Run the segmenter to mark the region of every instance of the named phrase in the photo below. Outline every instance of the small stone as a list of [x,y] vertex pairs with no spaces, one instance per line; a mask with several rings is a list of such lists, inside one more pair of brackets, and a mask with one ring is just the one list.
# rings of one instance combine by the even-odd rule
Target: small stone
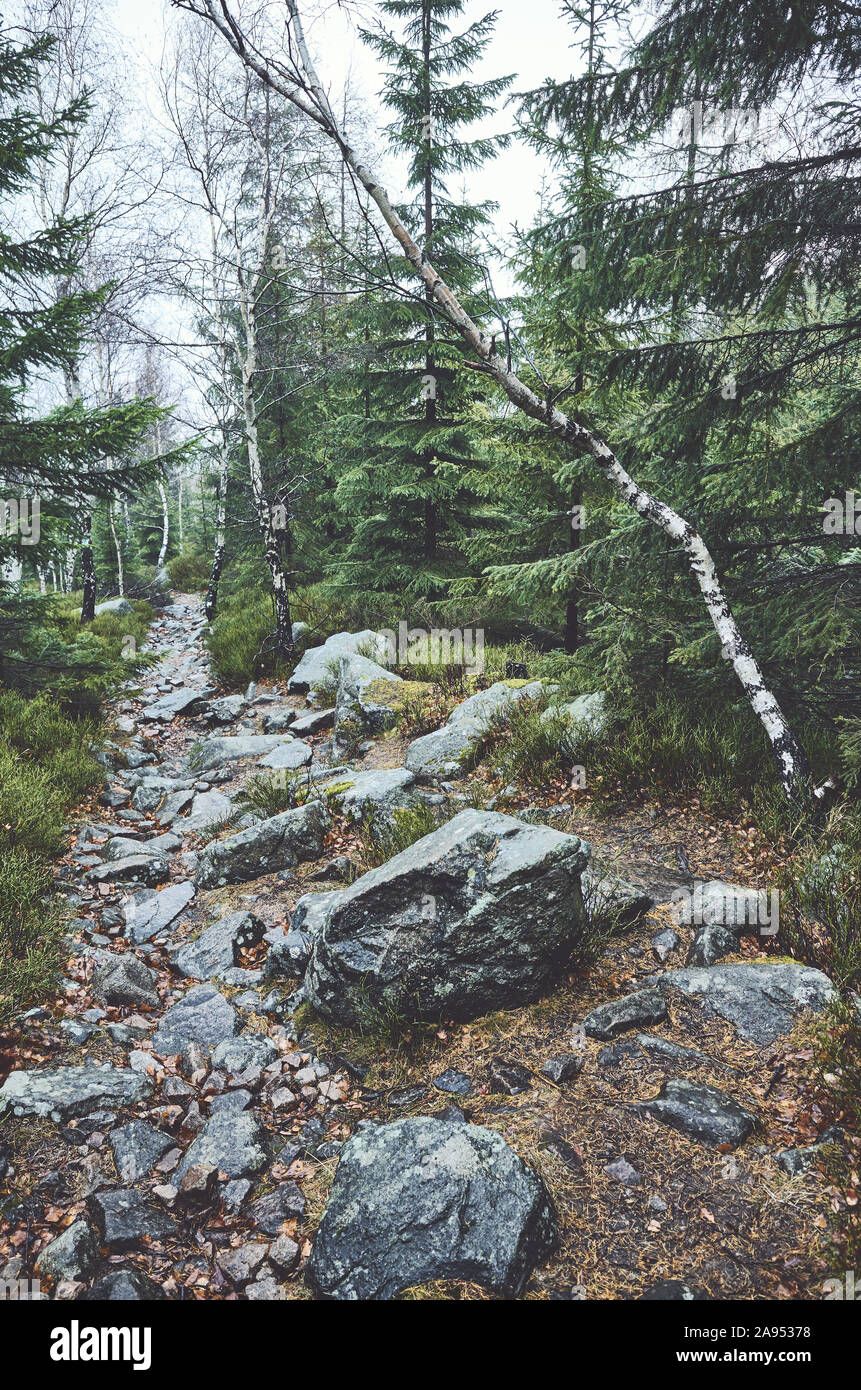
[[473,1089],[471,1078],[464,1073],[455,1069],[447,1069],[434,1080],[433,1084],[435,1088],[443,1093],[464,1096],[471,1094]]
[[304,1218],[306,1210],[305,1200],[297,1184],[291,1180],[281,1184],[272,1192],[254,1201],[248,1211],[257,1225],[269,1235],[277,1235],[283,1223],[288,1220]]
[[123,1182],[132,1183],[150,1171],[158,1159],[162,1157],[172,1144],[172,1139],[144,1121],[136,1120],[111,1132],[110,1141],[118,1174]]
[[143,1194],[134,1190],[112,1189],[89,1196],[88,1207],[102,1243],[114,1251],[129,1250],[140,1244],[142,1238],[159,1239],[175,1234],[175,1224],[172,1218],[154,1204]]
[[582,1021],[587,1035],[603,1041],[610,1041],[622,1032],[662,1022],[666,1017],[666,1008],[662,994],[656,989],[643,989],[620,999],[598,1006]]
[[582,1054],[564,1053],[550,1058],[541,1065],[540,1072],[554,1082],[560,1084],[574,1079],[582,1069],[584,1064],[584,1058]]
[[218,1171],[213,1165],[195,1164],[188,1168],[179,1182],[179,1194],[184,1203],[190,1205],[203,1204],[213,1195],[218,1177]]
[[487,1066],[487,1071],[490,1081],[490,1091],[511,1095],[521,1094],[532,1087],[532,1077],[530,1072],[523,1066],[517,1063],[509,1062],[499,1057],[495,1057]]
[[269,1248],[268,1260],[277,1273],[288,1274],[298,1265],[301,1251],[298,1244],[288,1236],[283,1235],[278,1237]]
[[241,1246],[220,1251],[216,1257],[217,1266],[234,1285],[243,1285],[251,1280],[266,1258],[267,1246],[262,1243],[245,1243]]
[[678,935],[673,929],[668,927],[661,930],[653,937],[651,943],[653,952],[658,960],[663,963],[668,957],[680,944],[680,939]]
[[641,1176],[625,1157],[621,1157],[605,1165],[603,1171],[611,1178],[627,1186],[635,1186],[641,1182]]
[[238,1211],[242,1206],[252,1188],[251,1182],[246,1179],[234,1179],[224,1184],[223,1191],[223,1198],[225,1206],[234,1211]]
[[56,1282],[86,1280],[94,1270],[98,1259],[98,1243],[89,1224],[84,1219],[77,1219],[42,1250],[35,1262],[36,1271],[40,1277],[46,1277]]

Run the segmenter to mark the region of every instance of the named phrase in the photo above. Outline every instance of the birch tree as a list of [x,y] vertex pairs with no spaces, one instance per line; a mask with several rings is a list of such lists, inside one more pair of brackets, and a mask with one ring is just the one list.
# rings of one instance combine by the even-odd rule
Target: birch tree
[[551,397],[543,397],[513,370],[506,355],[498,352],[495,334],[480,325],[470,315],[405,226],[377,174],[350,143],[335,114],[308,48],[297,0],[285,0],[289,19],[283,50],[264,43],[226,0],[175,0],[178,5],[211,23],[248,72],[253,73],[266,87],[294,105],[337,146],[354,182],[366,192],[388,231],[428,293],[435,308],[459,334],[472,359],[473,369],[485,373],[502,389],[513,405],[566,443],[589,456],[606,481],[637,514],[662,530],[684,555],[722,647],[768,738],[782,787],[789,799],[805,800],[810,794],[809,768],[804,751],[765,679],[755,656],[734,615],[708,547],[696,528],[667,502],[641,487],[606,440],[560,408]]
[[[283,102],[249,70],[229,74],[207,32],[203,31],[180,43],[169,70],[162,73],[162,97],[187,174],[180,193],[192,208],[191,230],[200,234],[181,288],[194,307],[212,343],[217,388],[240,427],[255,515],[271,586],[275,615],[274,649],[283,656],[293,652],[292,623],[288,578],[281,555],[283,518],[266,489],[261,458],[260,420],[264,370],[261,354],[262,309],[277,270],[273,265],[273,229],[279,209],[288,195],[292,168],[285,142],[276,154],[275,130],[284,120]],[[224,562],[227,443],[223,418],[217,426],[221,435],[215,545],[206,606],[208,616],[215,616],[219,576]]]

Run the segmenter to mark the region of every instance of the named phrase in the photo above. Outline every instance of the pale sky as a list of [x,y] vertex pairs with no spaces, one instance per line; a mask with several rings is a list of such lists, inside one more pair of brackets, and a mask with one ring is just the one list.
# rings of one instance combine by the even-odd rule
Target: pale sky
[[[569,46],[573,31],[562,16],[560,0],[480,0],[468,0],[463,18],[470,23],[496,7],[498,18],[495,35],[475,76],[481,79],[514,73],[513,92],[538,86],[546,77],[561,78],[572,75],[572,55]],[[357,36],[355,25],[335,0],[311,0],[305,6],[307,34],[319,65],[321,76],[331,91],[339,93],[349,72],[354,84],[375,110],[380,109],[375,97],[382,84],[382,72],[375,56]],[[544,169],[532,151],[518,141],[484,169],[471,176],[468,192],[471,200],[492,199],[500,204],[499,231],[504,237],[512,222],[529,223]],[[113,12],[115,26],[128,41],[127,56],[140,64],[142,84],[148,64],[158,63],[167,24],[194,23],[192,16],[172,9],[167,0],[116,0],[105,9]],[[502,110],[493,130],[510,128],[513,112]],[[377,8],[364,0],[358,8],[370,18]],[[390,164],[384,173],[396,180],[398,171]],[[381,110],[381,123],[390,118]]]

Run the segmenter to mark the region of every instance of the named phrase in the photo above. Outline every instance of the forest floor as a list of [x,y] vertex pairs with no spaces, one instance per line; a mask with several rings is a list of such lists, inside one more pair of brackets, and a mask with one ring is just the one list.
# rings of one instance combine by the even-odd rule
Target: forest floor
[[[580,1025],[590,1011],[685,963],[693,928],[679,925],[668,901],[685,860],[695,878],[761,886],[772,854],[752,830],[709,818],[697,804],[638,803],[608,817],[571,789],[522,790],[523,807],[578,800],[562,828],[583,836],[629,882],[665,882],[667,901],[606,941],[597,960],[570,973],[543,1001],[462,1024],[362,1036],[329,1026],[302,1009],[295,1020],[272,1003],[259,975],[217,984],[248,1032],[269,1037],[280,1053],[249,1107],[266,1132],[266,1165],[234,1209],[226,1202],[223,1182],[192,1203],[170,1178],[227,1086],[223,1075],[158,1053],[151,1038],[162,1016],[192,982],[177,977],[168,953],[226,911],[253,911],[275,934],[287,928],[296,901],[309,891],[336,886],[323,871],[339,855],[362,867],[362,843],[353,826],[336,816],[319,859],[227,888],[201,890],[157,939],[137,946],[123,931],[129,883],[97,883],[90,876],[112,835],[155,836],[168,828],[133,807],[123,769],[111,774],[108,798],[81,808],[59,875],[73,912],[66,978],[53,1002],[25,1014],[0,1044],[0,1083],[11,1071],[79,1067],[97,1062],[148,1076],[153,1091],[130,1104],[63,1116],[6,1113],[0,1127],[0,1279],[40,1275],[40,1255],[72,1222],[92,1218],[103,1193],[134,1189],[145,1198],[135,1230],[112,1242],[100,1228],[98,1264],[42,1280],[55,1297],[75,1298],[110,1270],[139,1270],[172,1298],[308,1298],[303,1273],[343,1144],[361,1120],[440,1114],[454,1100],[469,1121],[495,1129],[544,1181],[558,1210],[562,1235],[557,1252],[531,1275],[525,1298],[635,1299],[661,1280],[681,1280],[716,1299],[819,1299],[827,1277],[841,1278],[847,1190],[860,1160],[855,1140],[828,1146],[796,1177],[775,1163],[780,1151],[811,1144],[839,1117],[829,1112],[815,1061],[820,1015],[800,1011],[794,1027],[765,1045],[743,1040],[733,1025],[677,990],[670,993],[667,1019],[648,1032],[699,1054],[683,1057],[586,1037]],[[215,729],[190,715],[159,723],[142,720],[142,711],[169,690],[209,683],[201,608],[196,597],[179,595],[152,628],[151,644],[160,662],[114,703],[115,741],[155,757],[141,772],[181,781],[191,749],[212,736],[259,733],[262,716],[287,705],[306,712],[305,696],[286,696],[281,682],[263,683],[233,724]],[[756,1130],[739,1149],[711,1148],[632,1109],[630,1102],[655,1097],[669,1076],[707,1083],[756,1113]],[[106,1005],[93,994],[93,969],[104,952],[136,954],[154,974],[159,1006]],[[113,1134],[136,1118],[164,1137],[158,1157],[130,1180],[120,1172]],[[159,887],[190,882],[205,837],[184,831],[181,813],[168,827],[177,840]],[[401,766],[406,740],[388,735],[350,761],[358,770]],[[295,1103],[280,1109],[271,1082],[322,1061],[327,1083],[293,1086]],[[540,1070],[547,1058],[580,1051],[584,1064],[575,1079],[554,1085]],[[403,1297],[489,1298],[479,1285],[428,1284]],[[234,761],[210,785],[234,799],[255,768]],[[271,1240],[287,1236],[298,1246],[293,1270],[261,1264]],[[291,1197],[277,1226],[261,1227],[256,1199],[274,1192]],[[771,961],[768,938],[746,935],[729,963]],[[498,1087],[500,1063],[525,1068],[524,1089],[508,1095]],[[434,1083],[449,1069],[470,1079],[467,1095],[446,1095]],[[678,933],[678,946],[660,960],[653,938],[667,926]],[[265,942],[246,951],[241,965],[253,973],[265,957]],[[325,731],[308,738],[325,764],[331,735]],[[251,1251],[247,1269],[231,1254]]]

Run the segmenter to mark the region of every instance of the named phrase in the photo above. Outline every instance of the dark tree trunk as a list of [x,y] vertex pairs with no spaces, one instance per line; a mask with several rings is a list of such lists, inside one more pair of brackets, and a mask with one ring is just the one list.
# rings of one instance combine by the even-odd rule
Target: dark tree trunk
[[96,577],[92,544],[92,516],[88,513],[84,519],[84,537],[80,553],[83,588],[82,604],[80,619],[81,623],[90,622],[94,619],[95,613],[96,587]]

